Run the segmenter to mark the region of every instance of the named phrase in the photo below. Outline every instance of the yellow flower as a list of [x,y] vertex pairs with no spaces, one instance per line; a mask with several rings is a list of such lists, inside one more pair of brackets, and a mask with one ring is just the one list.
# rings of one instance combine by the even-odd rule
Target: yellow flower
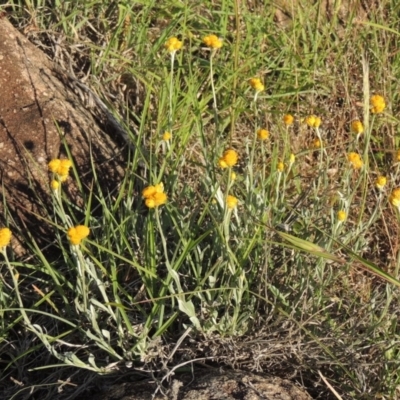
[[277,171],[279,172],[283,172],[284,170],[284,163],[281,161],[279,161],[277,165]]
[[305,121],[308,126],[312,128],[318,128],[321,124],[321,118],[314,115],[309,115],[311,116],[306,117]]
[[232,170],[230,177],[231,181],[235,181],[237,177],[236,173],[233,171]]
[[52,180],[51,183],[51,188],[56,191],[56,189],[57,191],[60,185],[58,181],[56,180]]
[[338,221],[342,222],[346,220],[347,216],[346,212],[342,210],[340,210],[339,212],[338,210],[337,217]]
[[232,149],[227,149],[223,154],[221,158],[220,156],[219,162],[219,166],[222,168],[226,168],[234,166],[237,163],[238,159],[238,155],[236,151]]
[[170,132],[166,131],[163,135],[162,138],[164,141],[168,141],[172,138],[172,134]]
[[228,209],[233,209],[237,206],[238,202],[238,199],[235,197],[231,195],[228,195],[226,201],[226,202]]
[[74,227],[69,228],[67,234],[71,244],[75,245],[79,245],[83,239],[85,239],[90,233],[90,229],[87,227],[83,225],[79,225]]
[[383,97],[379,95],[373,95],[370,100],[371,106],[371,112],[375,114],[380,113],[382,113],[386,106],[385,101]]
[[379,190],[383,190],[387,182],[387,178],[384,176],[380,176],[376,179],[375,184],[375,185]]
[[286,126],[288,126],[292,125],[294,121],[294,117],[290,114],[286,114],[285,116],[284,114],[283,121]]
[[11,240],[12,234],[11,230],[7,228],[4,228],[0,229],[0,248],[2,249],[7,246],[8,246]]
[[315,138],[313,142],[312,143],[312,147],[316,149],[321,147],[322,145],[321,140],[319,138]]
[[206,46],[210,48],[217,49],[221,48],[223,43],[222,44],[222,40],[215,35],[211,34],[212,35],[208,35],[203,38],[203,41]]
[[351,130],[352,132],[357,134],[358,135],[362,134],[364,132],[364,128],[362,122],[358,120],[353,120],[351,124]]
[[166,49],[171,53],[175,52],[181,49],[183,44],[182,41],[178,40],[178,38],[174,37],[172,37],[168,39],[164,46],[165,46]]
[[145,200],[145,205],[149,208],[154,208],[159,206],[165,204],[167,200],[167,196],[164,192],[164,187],[162,183],[160,183],[154,186],[149,186],[145,188],[142,192],[142,195]]
[[72,162],[68,159],[54,159],[49,162],[48,167],[50,171],[59,176],[60,181],[63,182],[68,178],[69,170],[72,166]]
[[249,82],[250,86],[258,92],[259,92],[263,91],[265,87],[259,78],[253,78],[249,80]]
[[292,153],[291,153],[289,158],[289,162],[291,166],[295,161],[295,155]]
[[350,152],[348,155],[348,160],[354,169],[361,169],[363,165],[363,162],[359,154],[354,152]]
[[257,131],[257,135],[260,140],[264,140],[268,139],[269,135],[269,131],[268,131],[264,129],[260,129]]
[[48,167],[50,171],[56,174],[60,165],[61,161],[60,159],[53,159],[48,163]]
[[400,210],[400,188],[395,188],[397,189],[394,189],[389,197],[389,200],[392,205]]

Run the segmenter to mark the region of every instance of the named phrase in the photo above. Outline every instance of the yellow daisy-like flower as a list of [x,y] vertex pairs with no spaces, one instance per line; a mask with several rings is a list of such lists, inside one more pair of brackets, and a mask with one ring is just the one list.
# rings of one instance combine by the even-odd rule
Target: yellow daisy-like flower
[[228,194],[226,201],[226,202],[228,209],[233,209],[237,206],[238,202],[238,200],[235,196],[229,195]]
[[149,186],[147,187],[142,191],[142,195],[145,200],[145,205],[149,208],[155,208],[166,203],[167,201],[167,196],[164,192],[164,187],[162,183],[153,186]]
[[172,134],[170,132],[166,131],[163,135],[162,138],[164,141],[168,141],[172,138]]
[[314,115],[309,115],[311,116],[306,117],[305,121],[308,126],[312,128],[318,128],[321,124],[322,121],[321,118]]
[[227,168],[232,167],[237,164],[238,159],[238,155],[236,151],[232,149],[227,149],[223,154],[221,158],[220,156],[219,162],[219,166],[222,168]]
[[394,189],[389,197],[389,200],[392,205],[400,210],[400,188],[395,188],[397,189]]
[[175,37],[172,37],[168,39],[164,46],[165,46],[166,49],[171,53],[175,52],[181,49],[183,45],[183,42],[179,40],[179,39]]
[[0,229],[0,249],[2,249],[7,246],[8,246],[11,240],[12,234],[11,230],[8,228],[4,228]]
[[213,34],[209,35],[208,35],[203,38],[203,43],[208,47],[213,49],[217,49],[221,48],[223,44],[222,40],[215,35]]
[[382,191],[387,183],[387,178],[384,176],[380,176],[376,179],[375,184],[375,186],[380,190]]
[[265,88],[263,84],[259,78],[253,78],[249,80],[249,82],[250,86],[258,92],[260,92],[264,90]]
[[90,229],[87,227],[83,225],[79,225],[74,227],[69,228],[67,234],[71,244],[75,245],[79,245],[83,239],[85,239],[90,233]]
[[233,171],[232,170],[230,177],[231,181],[235,181],[237,177],[236,173]]
[[339,212],[338,210],[337,217],[338,221],[342,222],[346,220],[347,216],[346,212],[342,210],[340,210]]
[[382,113],[384,110],[386,106],[386,105],[385,101],[383,97],[379,95],[373,95],[370,100],[371,106],[371,112],[374,114]]
[[358,120],[355,120],[351,122],[351,130],[352,132],[357,134],[358,135],[362,134],[364,132],[364,128],[362,122]]
[[291,152],[289,159],[289,164],[291,165],[295,162],[295,158],[296,158],[294,154],[292,153]]
[[286,114],[285,116],[284,114],[283,121],[286,126],[289,126],[293,124],[294,120],[294,119],[293,115],[289,114]]
[[269,135],[269,131],[268,131],[264,129],[259,129],[257,132],[257,136],[260,140],[264,140],[268,139]]
[[361,169],[363,165],[363,162],[359,154],[354,152],[350,152],[348,155],[348,160],[354,169]]
[[281,161],[279,161],[277,165],[277,171],[279,172],[283,172],[285,167],[283,162]]

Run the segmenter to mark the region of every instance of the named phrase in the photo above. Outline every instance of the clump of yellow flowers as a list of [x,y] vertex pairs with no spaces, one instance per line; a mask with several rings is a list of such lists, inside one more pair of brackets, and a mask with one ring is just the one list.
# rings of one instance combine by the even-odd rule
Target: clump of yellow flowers
[[215,35],[213,34],[209,35],[208,35],[203,38],[203,43],[208,47],[213,49],[217,49],[221,48],[223,43],[222,40]]
[[348,155],[348,160],[351,165],[352,165],[353,169],[361,169],[363,165],[363,162],[359,154],[354,152],[350,152]]
[[79,245],[83,239],[85,239],[90,233],[90,229],[84,225],[77,225],[77,226],[69,228],[67,234],[71,244],[75,245]]
[[265,87],[259,78],[251,78],[249,81],[250,86],[258,92],[259,92],[263,91]]
[[167,195],[164,192],[164,187],[163,183],[160,183],[153,186],[152,185],[147,187],[142,191],[142,195],[145,200],[145,205],[149,208],[155,208],[166,203],[167,199]]
[[[67,159],[54,159],[49,162],[48,167],[51,172],[55,174],[60,182],[64,182],[67,180],[70,168],[72,167],[72,163],[71,160]],[[53,185],[54,180],[52,183],[52,186],[53,190],[56,185],[56,184]]]
[[322,121],[320,117],[313,115],[309,115],[311,116],[306,117],[305,121],[308,126],[312,128],[318,128],[321,124]]
[[371,112],[374,114],[382,113],[384,110],[386,106],[386,105],[385,101],[383,97],[379,95],[373,95],[370,100],[371,106]]
[[223,153],[222,157],[219,158],[219,166],[222,168],[227,168],[232,167],[237,164],[238,159],[238,155],[236,151],[232,149],[228,149]]
[[183,44],[183,42],[179,40],[179,39],[175,37],[172,37],[168,39],[164,46],[170,53],[174,53],[182,48]]
[[0,229],[0,249],[2,250],[7,246],[8,246],[11,240],[12,234],[11,230],[8,228],[4,228]]

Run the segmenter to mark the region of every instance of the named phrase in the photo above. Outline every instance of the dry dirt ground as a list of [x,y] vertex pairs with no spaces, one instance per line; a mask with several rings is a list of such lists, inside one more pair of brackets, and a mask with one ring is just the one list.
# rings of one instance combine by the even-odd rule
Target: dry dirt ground
[[[121,152],[121,142],[112,140],[109,134],[122,135],[120,129],[107,113],[96,119],[72,89],[77,89],[80,94],[86,91],[85,87],[57,67],[10,24],[6,18],[1,18],[0,24],[0,148],[2,153],[0,168],[3,191],[11,214],[17,221],[38,234],[46,236],[46,229],[40,217],[42,202],[49,201],[49,178],[47,170],[47,162],[53,158],[66,157],[65,144],[67,144],[86,189],[91,190],[90,159],[92,158],[97,169],[97,174],[105,185],[111,183],[110,191],[115,188],[123,174],[123,156]],[[301,400],[312,399],[307,393],[287,380],[241,372],[228,372],[191,376],[187,379],[173,381],[165,396],[159,391],[154,399],[168,398],[172,400],[184,399],[189,400],[234,399],[253,400],[260,399]],[[149,400],[157,390],[157,384],[145,383],[140,384],[122,383],[95,395],[84,395],[85,399],[95,398],[99,400]],[[24,252],[21,243],[13,242],[14,252]],[[79,196],[71,182],[68,187],[70,196]]]

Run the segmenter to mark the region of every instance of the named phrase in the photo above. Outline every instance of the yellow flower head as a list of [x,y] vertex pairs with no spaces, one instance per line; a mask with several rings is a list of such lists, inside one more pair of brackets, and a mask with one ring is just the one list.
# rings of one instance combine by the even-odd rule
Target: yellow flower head
[[48,167],[51,172],[56,174],[60,165],[61,161],[60,159],[53,159],[48,163]]
[[315,138],[312,143],[312,148],[318,149],[319,148],[322,146],[321,140],[319,138]]
[[291,153],[289,158],[289,162],[291,166],[295,161],[295,157],[296,158],[294,154],[292,153]]
[[79,225],[74,227],[69,228],[67,234],[71,244],[75,245],[79,245],[83,239],[85,239],[90,233],[90,229],[87,227],[83,225]]
[[281,161],[279,161],[277,165],[277,170],[278,172],[282,172],[284,171],[284,167],[285,167],[283,162]]
[[354,169],[361,169],[363,165],[363,162],[359,154],[354,152],[350,152],[348,155],[348,160]]
[[238,202],[238,200],[235,196],[229,195],[228,194],[226,201],[226,202],[228,209],[233,209],[237,206]]
[[221,168],[225,168],[232,167],[237,164],[238,159],[238,155],[236,151],[232,149],[228,149],[223,153],[222,157],[220,157],[219,161],[219,165]]
[[12,233],[10,229],[6,228],[2,228],[1,230],[0,228],[0,247],[1,249],[9,245],[10,241],[11,241]]
[[392,205],[400,210],[400,188],[395,188],[397,189],[394,189],[389,197],[389,200]]
[[358,120],[353,120],[351,124],[351,130],[352,132],[357,134],[358,135],[362,134],[364,132],[364,128],[362,122]]
[[159,206],[165,204],[167,200],[167,196],[164,192],[164,187],[162,183],[153,186],[149,186],[145,188],[142,192],[142,195],[145,200],[145,205],[149,208],[154,208]]
[[256,90],[256,92],[260,92],[264,90],[265,88],[263,84],[259,78],[253,78],[249,80],[249,83],[252,88]]
[[58,176],[61,182],[64,182],[68,177],[69,171],[72,166],[72,162],[68,159],[54,159],[49,162],[48,167],[50,171]]
[[268,131],[264,129],[260,129],[257,131],[257,135],[260,140],[264,140],[268,139],[269,135],[269,131]]
[[168,141],[172,138],[172,134],[170,132],[166,131],[163,135],[162,138],[164,141]]
[[337,217],[338,221],[342,222],[346,220],[347,216],[346,212],[342,210],[340,210],[339,212],[338,210]]
[[231,181],[235,181],[237,177],[236,173],[233,171],[232,170],[230,177]]
[[378,189],[382,191],[384,188],[387,182],[387,178],[384,176],[380,176],[376,179],[375,184],[375,185]]
[[55,180],[52,180],[51,183],[51,187],[54,191],[58,190],[58,189],[60,185],[59,181]]
[[311,116],[306,117],[305,121],[308,126],[312,128],[318,128],[321,124],[321,118],[314,115],[309,115]]
[[183,45],[183,42],[179,40],[175,37],[172,37],[168,39],[164,46],[165,46],[166,49],[171,53],[175,52],[181,49]]
[[294,119],[293,115],[289,114],[286,114],[285,116],[284,114],[283,121],[286,126],[289,126],[293,124],[294,120]]
[[370,100],[371,106],[371,111],[373,114],[382,113],[384,110],[386,106],[385,101],[383,97],[379,95],[373,95]]
[[215,35],[213,34],[209,35],[208,35],[203,38],[203,42],[206,46],[210,48],[217,49],[221,48],[223,43],[222,40]]

